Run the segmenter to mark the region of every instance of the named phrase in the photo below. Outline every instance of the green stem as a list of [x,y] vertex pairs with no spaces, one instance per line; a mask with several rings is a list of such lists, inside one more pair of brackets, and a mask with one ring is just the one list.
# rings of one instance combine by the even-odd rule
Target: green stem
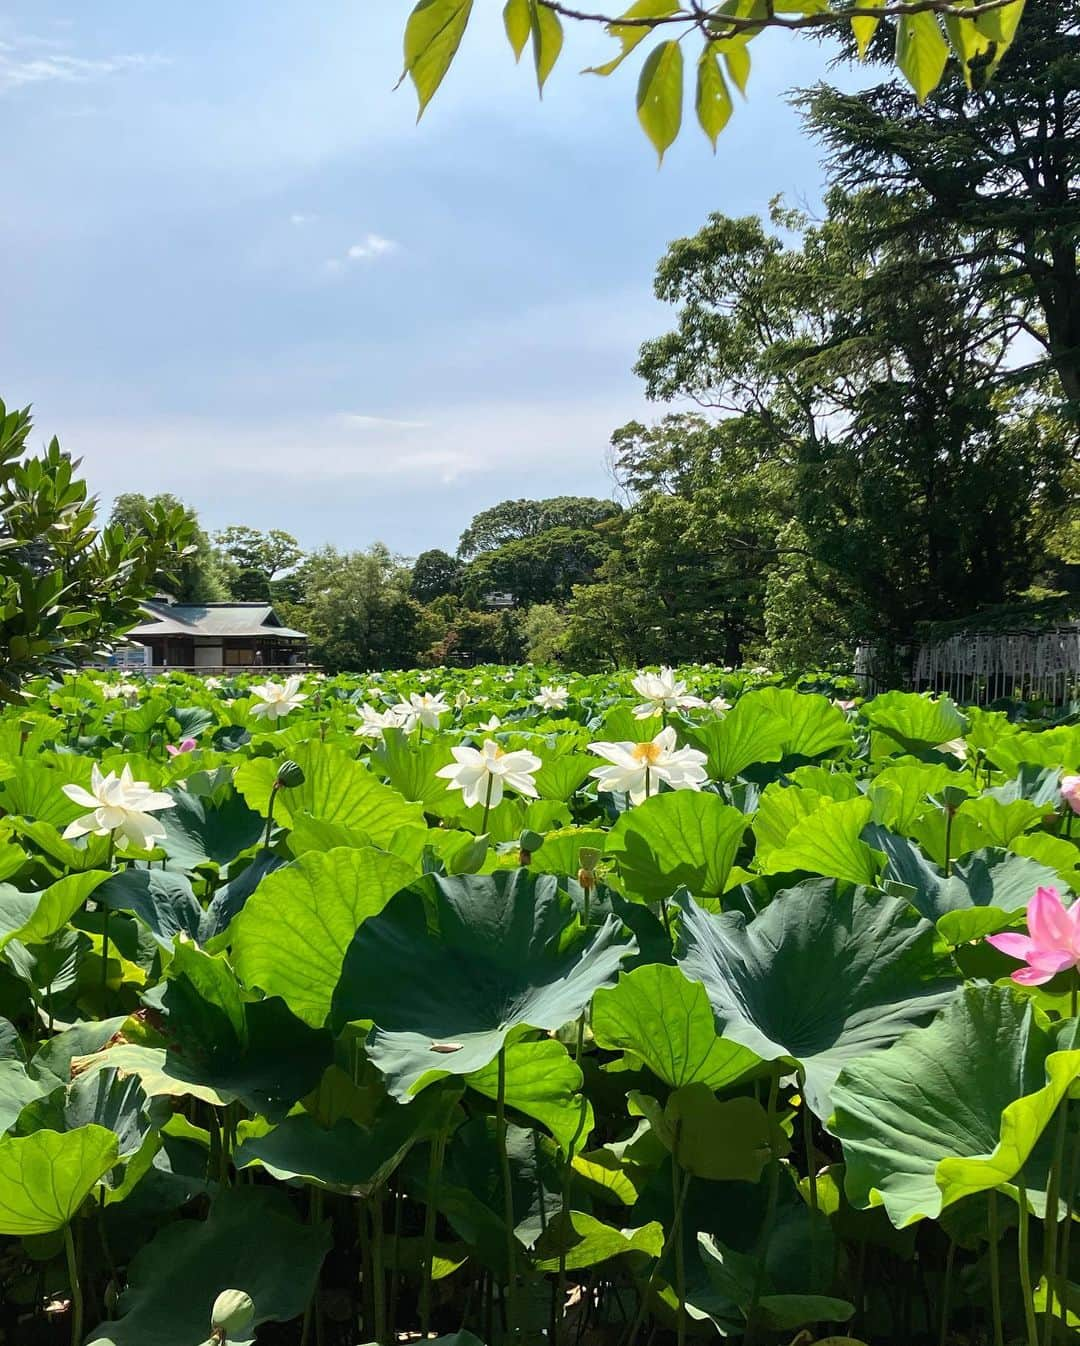
[[505,1110],[506,1050],[504,1043],[499,1052],[496,1109],[496,1136],[501,1168],[504,1204],[504,1221],[506,1226],[507,1282],[507,1339],[514,1340],[518,1326],[516,1272],[516,1242],[511,1172],[507,1142]]
[[488,820],[491,806],[491,799],[493,791],[494,776],[489,774],[487,783],[485,799],[480,832],[481,835],[485,835],[487,831]]
[[[571,1206],[572,1159],[586,1123],[587,1115],[587,1108],[583,1102],[577,1127],[566,1153],[566,1163],[564,1168],[561,1201],[563,1228],[563,1237],[560,1249],[556,1292],[558,1323],[560,1327],[566,1304],[566,1262],[567,1244],[573,1232]],[[556,1341],[556,1334],[552,1333],[552,1341]]]
[[676,1240],[681,1238],[681,1224],[689,1183],[684,1183],[679,1191],[679,1166],[672,1157],[672,1179],[674,1210],[672,1225],[665,1238],[659,1258],[654,1264],[639,1303],[638,1309],[626,1341],[626,1346],[634,1346],[647,1312],[651,1294],[660,1267],[675,1244]]
[[[680,1232],[674,1243],[674,1248],[676,1279],[676,1292],[678,1301],[677,1316],[677,1346],[685,1346],[686,1324],[686,1313],[685,1308],[686,1294],[685,1257],[684,1240]],[[680,1194],[677,1208],[681,1216],[691,1179],[690,1172],[675,1164],[675,1174],[681,1174]]]
[[1038,1346],[1038,1335],[1034,1307],[1030,1265],[1029,1236],[1029,1216],[1027,1192],[1022,1168],[1016,1178],[1019,1208],[1018,1247],[1019,1272],[1025,1317],[1028,1346]]
[[278,788],[276,780],[271,789],[268,802],[268,811],[263,841],[263,849],[269,849],[271,834],[273,826],[274,810]]
[[373,1190],[371,1205],[372,1235],[372,1272],[375,1326],[375,1340],[383,1344],[387,1341],[386,1301],[385,1292],[385,1269],[383,1243],[383,1190],[380,1184]]
[[[107,995],[108,989],[109,926],[110,908],[103,903],[102,907],[103,917],[102,970],[101,979],[102,996]],[[108,871],[113,869],[115,850],[115,833],[110,831],[105,867]]]
[[423,1260],[422,1264],[423,1278],[420,1305],[421,1335],[426,1341],[430,1331],[431,1294],[432,1290],[434,1245],[437,1204],[446,1144],[446,1131],[443,1127],[432,1142],[428,1174],[428,1182],[423,1235]]
[[948,1321],[949,1317],[953,1270],[956,1246],[955,1242],[950,1238],[946,1258],[940,1315],[939,1346],[946,1346]]
[[[301,1346],[309,1346],[312,1322],[315,1323],[316,1340],[321,1339],[320,1306],[320,1289],[321,1267],[304,1314],[301,1341]],[[309,1223],[313,1228],[321,1222],[323,1197],[322,1188],[311,1187],[309,1194]]]
[[995,1346],[1003,1346],[1004,1340],[1002,1316],[999,1255],[999,1230],[997,1214],[997,1192],[992,1188],[988,1195],[988,1223],[989,1253],[994,1340]]
[[72,1346],[81,1346],[83,1335],[83,1325],[84,1307],[82,1289],[79,1278],[78,1260],[70,1221],[64,1225],[64,1237],[67,1265],[72,1302],[71,1339]]
[[947,878],[951,875],[951,840],[953,824],[953,809],[947,805],[946,810],[945,841],[945,856],[944,873]]
[[[766,1260],[779,1197],[780,1166],[779,1157],[774,1150],[770,1161],[769,1172],[769,1182],[766,1209],[757,1256],[757,1264],[751,1302],[747,1314],[747,1326],[744,1338],[744,1346],[751,1346],[758,1334],[759,1324],[758,1306],[764,1288]],[[775,1129],[779,1078],[774,1074],[770,1082],[770,1086],[767,1109],[770,1146]]]

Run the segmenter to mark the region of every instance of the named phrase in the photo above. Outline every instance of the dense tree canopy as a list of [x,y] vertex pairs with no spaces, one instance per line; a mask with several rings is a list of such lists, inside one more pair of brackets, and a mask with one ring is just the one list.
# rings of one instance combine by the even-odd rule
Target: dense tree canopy
[[587,497],[561,496],[542,500],[522,499],[502,502],[477,514],[461,536],[458,549],[459,558],[470,559],[508,544],[530,538],[554,529],[583,530],[593,528],[618,515],[621,507],[614,501]]
[[25,679],[44,673],[55,673],[106,650],[140,619],[140,603],[170,566],[184,565],[193,527],[182,507],[161,498],[134,516],[136,528],[113,523],[100,530],[96,522],[96,503],[75,471],[79,464],[62,451],[55,437],[41,454],[28,454],[26,445],[32,426],[29,409],[8,411],[0,401],[0,700],[15,700]]
[[156,587],[178,602],[198,604],[226,600],[231,594],[218,558],[208,536],[199,524],[195,511],[170,493],[160,493],[148,499],[143,493],[122,493],[114,502],[109,522],[131,536],[147,535],[147,530],[157,526],[151,521],[161,513],[174,514],[179,511],[186,519],[190,530],[189,543],[184,555],[169,572],[157,576]]

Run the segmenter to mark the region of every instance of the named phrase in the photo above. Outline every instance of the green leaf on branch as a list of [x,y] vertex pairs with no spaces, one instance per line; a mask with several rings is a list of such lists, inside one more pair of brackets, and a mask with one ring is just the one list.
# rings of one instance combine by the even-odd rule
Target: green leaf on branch
[[681,127],[683,92],[683,58],[680,44],[676,41],[664,41],[654,48],[644,62],[639,79],[637,94],[638,119],[657,152],[661,162],[666,151],[677,137]]
[[471,14],[473,0],[420,0],[410,15],[406,27],[404,42],[405,71],[413,81],[418,97],[418,120],[439,87],[457,52]]

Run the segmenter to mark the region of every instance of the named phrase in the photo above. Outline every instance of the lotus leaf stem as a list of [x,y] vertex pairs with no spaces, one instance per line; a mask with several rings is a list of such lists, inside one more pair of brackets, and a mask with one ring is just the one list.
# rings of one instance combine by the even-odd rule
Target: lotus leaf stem
[[64,1225],[64,1241],[71,1296],[72,1315],[71,1320],[71,1346],[81,1346],[83,1335],[83,1326],[84,1306],[82,1289],[79,1277],[78,1259],[70,1221]]
[[999,1252],[999,1231],[997,1205],[997,1192],[992,1188],[988,1194],[988,1226],[991,1297],[995,1346],[1003,1346],[1004,1341],[1002,1315]]
[[507,1142],[507,1132],[505,1112],[506,1062],[506,1048],[505,1041],[499,1049],[496,1108],[496,1139],[501,1168],[504,1204],[504,1220],[506,1227],[507,1285],[506,1307],[507,1313],[507,1338],[513,1340],[518,1329],[516,1271],[516,1242],[511,1172]]

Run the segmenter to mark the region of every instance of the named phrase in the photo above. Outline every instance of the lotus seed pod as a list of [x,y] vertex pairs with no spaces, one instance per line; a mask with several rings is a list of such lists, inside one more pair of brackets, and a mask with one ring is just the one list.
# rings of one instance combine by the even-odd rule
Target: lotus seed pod
[[211,1331],[216,1339],[223,1342],[232,1339],[242,1339],[248,1336],[254,1320],[254,1302],[244,1290],[228,1289],[218,1294],[211,1311]]

